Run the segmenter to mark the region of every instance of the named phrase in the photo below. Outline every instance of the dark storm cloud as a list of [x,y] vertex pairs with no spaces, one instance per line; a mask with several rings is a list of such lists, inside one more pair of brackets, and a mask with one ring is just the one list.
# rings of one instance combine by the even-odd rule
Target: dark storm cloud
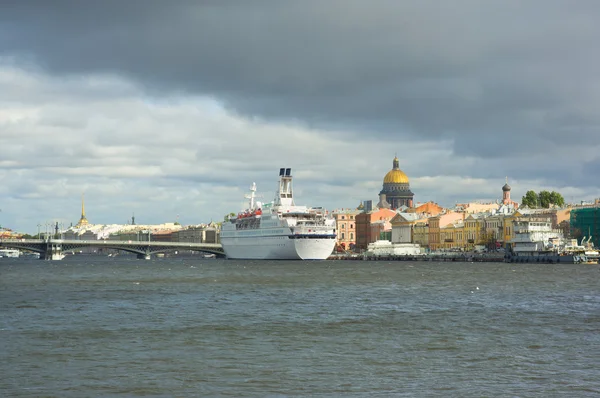
[[[311,126],[334,128],[391,139],[449,140],[459,155],[482,157],[526,158],[533,149],[557,156],[576,156],[581,145],[600,145],[599,117],[596,110],[600,104],[599,56],[594,50],[600,37],[600,26],[595,21],[600,13],[600,3],[593,1],[464,1],[367,2],[361,1],[297,2],[275,1],[232,2],[164,1],[127,1],[50,1],[3,2],[0,17],[0,51],[23,62],[29,62],[55,74],[114,73],[134,79],[154,93],[174,92],[213,96],[237,113],[273,120],[293,120]],[[521,160],[519,172],[527,174],[526,161]]]

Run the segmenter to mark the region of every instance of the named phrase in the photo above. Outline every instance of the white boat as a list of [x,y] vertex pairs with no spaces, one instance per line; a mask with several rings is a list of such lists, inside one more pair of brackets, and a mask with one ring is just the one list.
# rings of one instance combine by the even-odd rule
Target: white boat
[[21,254],[19,250],[15,249],[0,249],[0,257],[14,258],[18,258],[20,255]]
[[585,248],[577,244],[576,240],[565,241],[562,232],[559,230],[552,229],[552,224],[548,219],[540,218],[524,218],[513,221],[514,237],[511,241],[511,248],[509,252],[505,254],[505,261],[513,263],[570,263],[574,264],[587,262],[588,260],[585,254]]
[[279,186],[274,200],[270,203],[262,204],[256,200],[256,183],[250,189],[250,194],[245,197],[250,200],[248,208],[224,222],[221,231],[221,243],[227,257],[233,259],[321,260],[328,258],[331,254],[335,245],[335,220],[321,207],[296,206],[294,202],[292,186],[291,168],[281,168],[279,175]]
[[406,256],[410,255],[413,256],[424,255],[419,244],[403,243],[395,243],[385,240],[378,240],[368,244],[367,249],[364,255],[366,257],[377,257],[400,256]]
[[589,236],[586,241],[586,237],[583,238],[581,242],[581,246],[583,246],[587,260],[592,263],[598,263],[600,259],[600,251],[594,248],[591,235]]

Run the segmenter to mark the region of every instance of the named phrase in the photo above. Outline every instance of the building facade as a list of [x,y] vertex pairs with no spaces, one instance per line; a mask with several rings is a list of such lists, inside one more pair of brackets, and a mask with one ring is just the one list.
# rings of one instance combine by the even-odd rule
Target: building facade
[[419,214],[415,213],[398,213],[390,222],[392,227],[391,236],[391,243],[414,243],[414,229],[416,224],[421,223],[427,223],[427,218],[423,217]]
[[429,248],[433,251],[438,250],[449,247],[448,242],[444,241],[449,238],[444,237],[442,241],[441,228],[446,227],[448,224],[460,221],[463,221],[465,214],[456,212],[448,212],[434,217],[429,217]]
[[360,210],[344,209],[333,211],[333,216],[336,222],[336,240],[338,245],[344,250],[353,250],[356,244],[356,216],[362,212]]
[[[370,225],[381,221],[390,221],[396,214],[396,212],[390,209],[383,208],[367,212],[363,212],[355,216],[356,224],[355,222],[356,230],[356,248],[359,250],[366,250],[369,243],[374,242],[379,239],[379,235],[381,232],[381,225],[385,228],[385,223],[380,225],[375,228]],[[390,228],[391,230],[391,223]]]

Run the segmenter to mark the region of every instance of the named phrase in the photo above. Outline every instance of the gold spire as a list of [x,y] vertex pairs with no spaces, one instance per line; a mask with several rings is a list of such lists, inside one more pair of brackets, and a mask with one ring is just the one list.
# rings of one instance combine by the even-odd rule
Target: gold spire
[[84,198],[84,193],[82,193],[82,212],[81,217],[76,227],[80,227],[89,224],[88,220],[87,220],[85,215]]

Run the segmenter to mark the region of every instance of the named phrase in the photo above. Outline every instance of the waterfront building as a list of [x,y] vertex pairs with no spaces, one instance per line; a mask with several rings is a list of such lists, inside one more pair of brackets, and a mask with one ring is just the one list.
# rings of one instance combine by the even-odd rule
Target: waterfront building
[[600,247],[600,200],[595,205],[591,206],[571,209],[570,218],[570,230],[571,236],[581,242],[584,237],[587,240],[591,238],[590,242],[592,242],[594,247]]
[[427,217],[417,213],[398,213],[390,220],[391,228],[391,243],[414,243],[414,228],[417,223],[427,223],[428,219]]
[[380,240],[386,240],[391,242],[391,224],[389,220],[378,220],[373,222],[369,225],[370,231],[370,235],[375,241]]
[[481,234],[483,223],[482,221],[485,215],[486,214],[480,213],[476,213],[474,214],[470,214],[465,217],[464,225],[465,243],[465,247],[467,251],[475,250],[475,246],[481,243],[482,236]]
[[196,226],[191,226],[187,228],[174,232],[172,237],[173,241],[180,242],[197,243],[201,243],[205,242],[205,232],[206,226],[200,225]]
[[151,240],[157,242],[173,242],[173,233],[176,231],[170,230],[157,230],[151,233]]
[[21,239],[23,235],[22,233],[18,233],[8,228],[0,228],[0,239]]
[[336,241],[338,246],[345,250],[352,250],[356,244],[356,215],[361,214],[361,210],[347,209],[342,209],[333,211],[332,215],[336,222]]
[[444,250],[454,249],[458,249],[465,250],[464,229],[464,222],[462,219],[460,220],[453,221],[445,225],[440,227],[440,248]]
[[385,175],[382,189],[379,194],[380,200],[377,207],[381,208],[396,209],[400,209],[403,205],[409,208],[413,207],[413,199],[414,195],[411,191],[408,177],[399,167],[399,161],[397,157],[394,157],[392,169]]
[[496,214],[489,216],[484,218],[484,221],[482,235],[483,244],[484,244],[490,249],[495,249],[501,247],[504,241],[504,216]]
[[453,210],[457,212],[461,212],[466,214],[485,213],[490,213],[494,212],[499,208],[499,204],[496,202],[478,203],[480,202],[471,202],[469,203],[464,203],[456,204]]
[[65,239],[86,240],[139,240],[143,241],[148,240],[148,234],[152,235],[161,231],[170,232],[176,231],[182,229],[181,225],[174,223],[165,223],[153,225],[111,224],[107,225],[99,224],[90,224],[79,226],[74,226],[67,229],[63,233]]
[[506,215],[503,219],[503,232],[504,236],[503,239],[505,248],[508,244],[514,237],[514,223],[517,218],[523,216],[517,211],[509,215]]
[[565,236],[569,235],[569,230],[572,211],[576,209],[569,207],[563,208],[535,209],[531,209],[526,206],[523,206],[508,214],[503,215],[502,223],[503,233],[503,238],[502,242],[506,245],[515,238],[515,226],[514,224],[516,219],[535,218],[535,217],[549,220],[552,229],[562,229],[564,237]]
[[213,226],[209,225],[204,231],[203,238],[203,243],[220,243],[220,230],[217,226]]
[[429,247],[429,217],[424,222],[416,223],[413,227],[413,243],[418,244],[422,247],[428,249]]
[[572,207],[558,208],[549,208],[531,209],[527,207],[524,207],[517,210],[516,214],[523,216],[531,216],[535,215],[543,217],[550,217],[552,224],[552,228],[554,229],[558,228],[559,224],[565,221],[570,221],[570,215],[573,208]]
[[405,210],[408,212],[413,212],[418,214],[422,214],[430,217],[432,216],[436,216],[448,210],[443,207],[432,201],[424,203],[417,203],[417,207]]
[[463,220],[466,214],[452,211],[450,211],[445,213],[429,218],[429,248],[433,251],[439,250],[444,247],[440,235],[441,229],[451,223]]
[[356,234],[356,248],[360,250],[366,250],[369,243],[371,243],[379,239],[382,228],[387,228],[384,223],[372,228],[370,224],[380,221],[390,221],[396,214],[396,212],[390,209],[383,208],[374,210],[373,211],[360,213],[355,216],[356,224],[355,222]]

